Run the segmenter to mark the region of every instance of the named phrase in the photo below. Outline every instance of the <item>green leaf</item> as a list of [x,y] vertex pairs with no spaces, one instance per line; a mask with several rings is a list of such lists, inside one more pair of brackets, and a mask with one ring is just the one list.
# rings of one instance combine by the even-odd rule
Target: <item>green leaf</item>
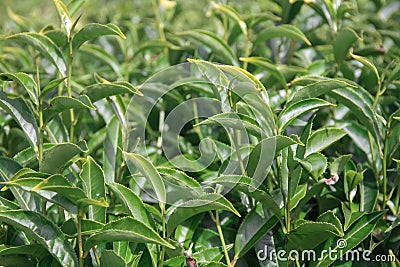
[[39,140],[39,132],[37,124],[35,119],[34,114],[26,102],[22,98],[18,98],[12,99],[7,97],[7,96],[4,92],[0,91],[0,107],[5,110],[8,114],[14,118],[14,119],[20,126],[25,133],[30,143],[36,152],[37,151],[37,147]]
[[349,49],[353,46],[354,42],[360,39],[355,32],[355,31],[349,28],[343,28],[338,34],[335,41],[333,45],[333,51],[335,58],[335,60],[339,63],[340,63],[347,58],[346,57],[348,54]]
[[282,66],[277,65],[273,63],[269,60],[265,58],[259,57],[241,57],[240,60],[246,62],[250,63],[265,69],[274,77],[279,81],[283,88],[288,88],[287,84],[286,79],[281,69]]
[[227,61],[226,63],[234,65],[238,65],[237,59],[235,54],[229,45],[222,39],[213,33],[205,30],[193,30],[177,33],[177,35],[192,40],[205,46],[210,48],[213,53],[220,58]]
[[115,82],[113,83],[99,83],[91,85],[85,88],[86,89],[82,92],[84,93],[89,97],[92,102],[95,102],[101,99],[115,95],[122,94],[135,94],[142,95],[142,93],[135,87],[131,84],[127,82]]
[[349,155],[344,155],[337,157],[334,161],[329,164],[330,173],[335,173],[339,175],[340,174],[345,170],[345,167],[348,161],[351,159],[352,155],[353,154],[347,154]]
[[360,189],[360,210],[366,212],[370,212],[374,211],[376,206],[379,194],[379,187],[378,180],[374,177],[370,175],[365,175],[364,179],[362,181],[363,185]]
[[49,82],[45,87],[41,89],[40,93],[39,98],[43,98],[50,92],[62,83],[67,77],[61,77],[63,78],[56,79]]
[[246,254],[251,248],[255,247],[255,244],[272,228],[273,228],[278,221],[276,217],[266,208],[264,208],[259,205],[254,207],[244,219],[239,228],[236,235],[234,248],[235,250],[235,258],[240,258]]
[[[81,173],[79,175],[82,181],[84,191],[85,191],[87,198],[97,200],[105,199],[106,195],[105,188],[105,180],[103,171],[100,166],[95,161],[92,157],[88,156],[85,163],[83,164]],[[92,220],[103,223],[105,223],[106,219],[106,211],[105,207],[95,206],[91,205],[89,208],[89,219]]]
[[[334,258],[335,259],[339,259],[341,255],[345,255],[346,252],[354,248],[360,243],[371,233],[375,226],[378,221],[386,211],[387,210],[380,211],[364,214],[356,223],[352,225],[341,239],[342,242],[338,242],[339,238],[334,240],[331,246],[331,251],[333,251],[331,255],[324,255],[323,258],[320,258],[317,266],[327,266],[335,262]],[[346,246],[339,245],[344,243],[343,239],[345,242]]]
[[[14,182],[15,183],[21,184],[22,188],[25,187],[24,183],[27,183],[27,189],[31,188],[31,191],[34,191],[46,198],[46,195],[39,191],[48,191],[57,193],[71,200],[75,205],[79,201],[86,198],[86,195],[84,191],[78,187],[72,185],[65,177],[58,174],[54,174],[48,178],[40,180],[41,179],[34,179],[30,178],[24,179],[20,179]],[[36,186],[34,180],[37,180]]]
[[78,266],[78,261],[75,252],[71,245],[58,227],[39,213],[31,211],[14,210],[10,211],[0,211],[0,221],[8,224],[24,232],[29,236],[36,240],[41,246],[45,247],[60,264],[64,266]]
[[70,143],[65,143],[55,144],[50,148],[45,150],[45,152],[43,155],[42,163],[40,166],[40,171],[43,172],[53,174],[57,173],[61,173],[64,168],[69,162],[73,157],[81,153],[89,151],[85,141],[81,141],[76,144]]
[[336,235],[341,236],[345,235],[344,234],[341,223],[337,216],[334,214],[332,210],[329,210],[325,212],[318,216],[317,221],[318,222],[325,222],[333,224],[336,228],[337,230]]
[[61,52],[55,44],[51,39],[44,35],[32,32],[27,32],[23,33],[19,33],[8,37],[8,39],[14,40],[21,41],[28,44],[32,46],[37,50],[53,64],[58,70],[62,76],[66,76],[66,70],[67,70],[66,66],[65,61]]
[[313,153],[322,151],[323,150],[346,135],[347,134],[344,130],[337,128],[332,127],[329,127],[325,128],[319,129],[313,132],[309,138],[306,145],[306,151],[305,156],[307,156]]
[[7,255],[20,254],[33,256],[39,259],[40,259],[50,254],[49,253],[43,246],[42,246],[38,244],[32,244],[28,245],[14,246],[8,247],[4,245],[0,245],[0,257]]
[[278,118],[279,132],[281,132],[292,122],[298,117],[307,112],[325,107],[334,106],[334,105],[324,100],[319,99],[315,98],[310,98],[308,99],[300,100],[300,101],[293,104],[283,109]]
[[[104,227],[104,224],[102,223],[82,218],[81,221],[81,231],[82,235],[90,235],[99,231]],[[70,237],[77,237],[77,232],[76,224],[75,220],[72,218],[63,223],[61,227],[61,230]]]
[[105,25],[96,23],[91,23],[87,24],[74,35],[72,39],[72,49],[74,52],[78,50],[81,45],[87,41],[106,35],[115,35],[119,36],[124,39],[126,39],[125,35],[122,33],[118,26],[114,25],[116,24],[109,23]]
[[342,209],[344,217],[344,231],[348,231],[346,230],[361,217],[366,214],[364,213],[366,212],[353,212],[347,207],[345,203],[342,202]]
[[297,187],[296,192],[294,192],[293,196],[290,197],[290,210],[293,210],[306,195],[308,188],[308,184],[306,183],[304,184],[302,184]]
[[311,43],[300,29],[292,25],[286,24],[281,24],[283,25],[275,26],[267,27],[267,28],[258,33],[256,42],[261,42],[272,38],[283,37],[289,38],[300,41],[304,41],[307,45],[311,45]]
[[353,54],[354,53],[350,52],[350,56],[354,59],[361,63],[365,66],[372,71],[372,72],[376,77],[378,84],[380,84],[380,78],[379,73],[375,65],[370,61],[367,58]]
[[290,232],[287,236],[288,243],[287,244],[287,250],[294,249],[298,251],[306,249],[313,249],[320,244],[336,235],[337,236],[343,236],[338,234],[338,230],[334,224],[326,222],[321,222],[305,221],[302,222]]
[[247,26],[245,22],[238,12],[229,6],[227,5],[222,4],[218,4],[214,2],[211,2],[213,8],[217,9],[219,11],[235,21],[239,26],[244,36],[247,38],[248,35]]
[[160,204],[161,209],[164,210],[165,205],[166,201],[166,191],[165,187],[164,182],[161,177],[157,170],[154,166],[149,160],[138,154],[132,153],[123,152],[124,157],[127,164],[131,172],[133,171],[132,164],[135,166],[150,183],[153,189]]
[[113,183],[107,183],[108,188],[113,193],[116,198],[129,212],[134,218],[144,223],[149,226],[154,227],[154,222],[150,214],[144,205],[144,204],[140,197],[135,194],[132,190],[120,184],[112,182]]
[[300,164],[314,180],[318,181],[319,179],[325,171],[325,170],[327,166],[327,160],[325,156],[320,153],[313,153],[309,155],[303,160],[297,159],[297,160]]
[[121,131],[119,122],[117,117],[113,116],[106,126],[106,138],[103,144],[104,149],[103,150],[103,167],[105,178],[107,182],[115,182],[116,163],[118,143],[121,136]]
[[224,186],[225,190],[229,190],[234,189],[244,193],[252,197],[261,203],[265,207],[272,211],[278,219],[283,224],[283,222],[280,207],[268,191],[262,190],[263,186],[260,186],[260,188],[256,188],[253,184],[253,182],[251,178],[245,176],[231,175],[224,175],[204,183],[209,184],[219,184]]
[[52,99],[48,107],[44,109],[43,114],[43,118],[45,123],[49,121],[53,118],[58,114],[70,109],[96,109],[93,105],[87,95],[83,95],[76,98],[69,97],[65,96],[58,96]]
[[179,205],[171,207],[167,221],[167,233],[171,234],[174,229],[181,223],[187,219],[197,214],[208,211],[219,210],[225,210],[230,211],[240,217],[240,213],[233,207],[232,203],[225,198],[221,195],[216,193],[209,194],[205,194],[197,199],[190,200],[183,203]]
[[303,76],[292,81],[291,84],[294,85],[299,85],[304,86],[296,91],[293,96],[290,100],[290,103],[295,103],[305,99],[314,98],[327,93],[335,89],[349,87],[355,87],[355,86],[345,81],[327,78],[325,78],[318,76]]
[[362,181],[364,177],[363,173],[360,173],[352,170],[348,170],[347,172],[346,170],[346,181],[348,188],[348,192],[350,192],[357,187],[358,184]]
[[61,0],[53,0],[53,1],[56,6],[58,12],[60,16],[62,24],[64,27],[67,33],[68,37],[70,37],[73,23],[72,24],[72,20],[67,8]]
[[194,126],[209,125],[215,125],[222,126],[227,128],[231,128],[244,131],[244,130],[250,134],[259,138],[265,137],[265,134],[254,119],[246,115],[237,113],[221,113],[210,117]]
[[21,72],[18,72],[14,74],[10,73],[1,73],[0,76],[0,80],[7,81],[13,81],[17,83],[23,87],[25,89],[29,96],[33,104],[38,105],[38,87],[34,79],[29,75],[25,73]]
[[153,243],[168,247],[169,248],[174,249],[174,247],[163,239],[152,229],[148,226],[142,222],[130,217],[126,217],[121,219],[113,221],[105,225],[101,230],[101,231],[89,237],[84,244],[84,251],[87,251],[96,245],[102,244],[108,242],[121,241],[125,241],[143,243]]
[[375,112],[371,108],[372,105],[369,93],[365,89],[361,88],[352,88],[348,87],[346,88],[342,88],[336,89],[328,93],[328,95],[336,99],[340,103],[344,104],[348,108],[349,108],[362,124],[366,126],[376,139],[377,140],[380,135],[378,121]]
[[123,258],[115,253],[114,251],[110,250],[104,250],[106,251],[102,251],[100,259],[102,265],[105,266],[124,267],[128,266],[127,265]]

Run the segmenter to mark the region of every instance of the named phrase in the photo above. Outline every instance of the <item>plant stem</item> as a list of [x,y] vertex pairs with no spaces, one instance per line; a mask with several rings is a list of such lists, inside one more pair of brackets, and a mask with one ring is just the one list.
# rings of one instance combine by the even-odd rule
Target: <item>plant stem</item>
[[[162,211],[162,236],[165,241],[166,239],[166,220],[165,216],[166,216],[165,212],[165,208],[161,207]],[[160,259],[160,263],[159,266],[162,267],[163,267],[164,263],[165,251],[165,246],[162,246],[161,251]]]
[[389,135],[390,124],[390,120],[389,120],[387,125],[384,143],[383,154],[382,170],[383,174],[383,188],[382,192],[383,196],[382,210],[384,210],[386,205],[387,200],[387,164],[388,146],[389,146],[388,142],[390,134]]
[[[154,11],[157,27],[159,32],[160,38],[163,42],[167,42],[164,30],[164,26],[162,22],[156,0],[152,0],[152,6]],[[168,48],[164,48],[164,52],[169,62],[169,52]]]
[[82,232],[82,227],[81,222],[83,214],[82,210],[80,209],[79,208],[77,219],[77,231],[78,239],[79,257],[79,267],[84,267],[84,254],[83,249]]
[[220,223],[219,216],[219,214],[217,210],[216,213],[214,220],[216,224],[217,229],[221,242],[225,257],[226,258],[227,266],[232,267],[234,266],[232,265],[231,264],[231,263],[228,252],[226,248],[226,245],[224,237]]
[[[69,39],[70,58],[68,62],[67,84],[67,93],[69,98],[73,97],[72,96],[72,91],[71,82],[72,72],[73,52],[72,47],[72,43]],[[70,109],[70,122],[71,120],[70,129],[70,141],[73,142],[74,136],[74,126],[75,122],[74,109]]]

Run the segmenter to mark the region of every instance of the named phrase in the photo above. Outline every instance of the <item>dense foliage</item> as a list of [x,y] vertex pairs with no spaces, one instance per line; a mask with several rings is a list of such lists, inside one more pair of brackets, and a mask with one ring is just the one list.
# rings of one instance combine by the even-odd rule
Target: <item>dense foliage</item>
[[[3,0],[2,32],[0,42],[0,218],[0,266],[9,266],[260,266],[399,266],[400,206],[400,149],[400,3],[395,0],[348,0],[188,1],[127,1],[53,0],[18,3]],[[339,259],[346,253],[354,250],[371,252],[368,259]],[[313,250],[319,259],[306,259],[292,252]],[[284,257],[267,256],[272,252],[286,252]]]

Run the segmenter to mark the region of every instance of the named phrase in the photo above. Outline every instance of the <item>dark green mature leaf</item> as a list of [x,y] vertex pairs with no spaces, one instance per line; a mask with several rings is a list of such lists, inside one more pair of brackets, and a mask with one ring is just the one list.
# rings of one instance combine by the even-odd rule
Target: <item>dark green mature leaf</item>
[[375,226],[375,225],[381,217],[386,211],[371,212],[373,213],[364,214],[356,223],[352,225],[341,239],[346,242],[346,246],[342,247],[336,238],[331,245],[331,251],[334,251],[330,257],[327,257],[330,255],[324,255],[323,258],[319,259],[317,266],[327,266],[335,262],[334,258],[335,259],[339,259],[341,255],[345,255],[346,252],[354,248],[360,243],[371,233]]
[[43,118],[45,123],[49,121],[55,116],[60,113],[70,109],[96,109],[93,105],[88,97],[88,96],[85,95],[75,98],[63,96],[58,96],[52,99],[48,107],[44,109],[43,114]]
[[49,82],[45,87],[41,89],[40,93],[39,98],[43,98],[44,97],[50,92],[62,83],[67,77],[61,77],[63,78],[56,79]]
[[325,156],[320,153],[313,153],[309,155],[303,160],[297,159],[297,160],[300,164],[306,171],[314,180],[318,181],[319,179],[325,171],[325,170],[327,166],[327,160]]
[[111,120],[107,123],[106,130],[106,138],[103,144],[104,147],[103,152],[103,167],[105,178],[107,182],[115,182],[116,162],[118,142],[120,138],[121,134],[121,130],[119,122],[117,117],[113,116]]
[[219,210],[225,210],[230,211],[240,217],[240,213],[233,207],[232,203],[225,198],[221,195],[216,193],[212,193],[201,196],[197,199],[190,200],[186,202],[176,206],[171,207],[169,211],[169,215],[167,219],[167,231],[170,235],[174,229],[181,223],[187,219],[197,214],[208,211]]
[[85,88],[86,89],[82,92],[84,93],[89,97],[92,102],[95,102],[101,99],[115,95],[122,94],[137,94],[142,95],[142,93],[135,87],[131,84],[127,82],[115,82],[113,83],[99,83],[91,85]]
[[366,212],[371,212],[375,210],[375,206],[376,206],[379,194],[379,186],[378,181],[376,178],[371,175],[365,175],[364,179],[362,180],[362,184],[363,186],[359,189],[363,191],[360,195],[360,210]]
[[100,232],[94,234],[87,239],[84,245],[84,250],[87,251],[94,246],[100,244],[117,241],[126,241],[144,243],[155,243],[169,248],[174,249],[174,247],[163,239],[152,229],[148,226],[142,222],[130,217],[126,217],[121,219],[113,221],[107,224],[102,228]]
[[337,231],[336,234],[339,236],[343,236],[344,234],[342,227],[342,225],[339,219],[334,213],[332,210],[329,210],[325,212],[318,216],[317,221],[318,222],[327,222],[332,224],[336,227]]
[[21,33],[13,35],[7,38],[13,40],[21,41],[28,44],[32,46],[36,49],[54,65],[64,77],[67,70],[66,66],[65,61],[61,52],[55,44],[51,39],[44,35],[32,32],[24,32],[26,33]]
[[364,177],[363,173],[360,173],[352,170],[348,170],[347,172],[346,170],[346,182],[348,186],[348,192],[349,192],[356,188],[358,184],[362,181]]
[[157,170],[154,166],[149,160],[138,154],[133,153],[129,153],[123,152],[128,167],[130,167],[130,171],[133,172],[132,164],[141,172],[150,183],[154,190],[157,198],[163,211],[166,201],[166,191],[164,183],[160,175]]
[[7,97],[7,96],[4,92],[0,91],[0,107],[6,111],[9,115],[13,117],[20,126],[25,133],[30,143],[36,151],[39,140],[39,132],[37,124],[35,119],[34,114],[31,109],[28,105],[22,98],[18,98],[12,99]]
[[116,254],[114,251],[110,250],[106,250],[102,252],[100,259],[102,265],[105,266],[124,267],[128,266],[127,265],[123,258]]
[[130,213],[134,218],[144,223],[149,226],[154,227],[154,222],[151,216],[140,197],[135,194],[132,190],[120,184],[112,182],[113,183],[107,183],[107,185],[110,190],[119,201]]
[[[287,247],[289,249],[296,249],[297,251],[305,249],[313,249],[325,241],[334,236],[344,236],[338,233],[338,229],[334,224],[327,222],[321,222],[305,221],[301,223],[287,235],[288,242]],[[308,240],[305,243],[304,240]]]
[[[83,164],[81,174],[80,172],[80,177],[82,181],[84,191],[85,191],[87,198],[95,200],[105,200],[106,195],[105,188],[105,180],[104,173],[101,167],[96,162],[92,157],[88,156],[85,163]],[[104,207],[91,205],[89,208],[89,219],[99,222],[104,223],[106,222],[106,208]]]
[[240,258],[247,253],[250,249],[254,247],[257,242],[279,221],[267,208],[264,208],[258,205],[254,207],[244,219],[239,228],[236,235],[234,248],[235,250],[235,258]]
[[31,101],[36,105],[38,105],[38,87],[35,81],[32,77],[25,73],[21,72],[18,72],[14,74],[10,73],[1,73],[0,76],[0,80],[7,81],[13,81],[17,83],[23,87],[25,89],[29,96]]
[[72,49],[74,52],[78,50],[81,45],[87,41],[106,35],[117,35],[124,39],[126,39],[125,35],[122,32],[119,28],[119,27],[114,24],[110,23],[105,25],[96,23],[90,23],[88,24],[87,24],[74,35],[72,39]]
[[292,122],[298,117],[307,112],[317,109],[325,107],[333,106],[334,105],[324,100],[319,99],[315,98],[308,98],[310,99],[305,99],[295,103],[285,108],[279,115],[277,123],[279,126],[279,132],[282,132],[286,127],[288,125]]
[[208,31],[198,29],[200,30],[192,30],[178,33],[178,35],[194,41],[203,45],[210,48],[212,52],[216,54],[216,55],[224,60],[228,63],[234,65],[238,65],[237,59],[234,52],[228,44],[222,39],[213,33]]
[[30,211],[12,210],[10,211],[0,211],[0,220],[3,222],[23,231],[51,253],[61,265],[75,267],[73,266],[78,266],[78,261],[75,253],[71,245],[60,229],[42,215],[36,212]]
[[258,42],[266,40],[273,38],[281,37],[285,37],[300,41],[304,41],[307,45],[311,45],[310,41],[307,38],[302,31],[295,26],[287,24],[281,24],[283,25],[269,27],[265,29],[258,33],[258,36],[256,42]]
[[335,41],[333,45],[333,50],[335,58],[338,63],[340,63],[344,60],[345,60],[349,50],[357,39],[359,39],[359,38],[356,33],[352,29],[348,28],[343,28],[339,33],[337,36]]
[[361,88],[352,88],[349,87],[345,88],[339,88],[327,93],[328,95],[336,99],[338,102],[343,104],[350,109],[353,113],[363,125],[365,125],[372,134],[376,140],[377,140],[380,135],[377,117],[375,113],[371,107],[370,95],[365,89]]
[[[101,230],[104,226],[104,224],[102,223],[86,219],[81,219],[81,231],[82,235],[89,235],[97,232]],[[78,232],[76,227],[76,223],[75,219],[71,218],[63,223],[61,227],[61,230],[67,235],[71,237],[76,237]]]
[[[17,162],[11,159],[3,157],[0,157],[0,180],[6,182],[8,182],[12,177],[15,174],[22,169],[22,166]],[[17,188],[10,188],[10,189],[18,203],[20,208],[24,210],[33,210],[37,209],[36,203],[34,197],[29,193],[24,191]]]
[[305,76],[296,79],[291,82],[292,85],[299,85],[304,86],[296,91],[293,96],[290,100],[290,103],[295,103],[305,99],[314,98],[327,93],[335,89],[349,87],[355,87],[355,86],[345,81],[317,76]]
[[227,188],[224,188],[228,190],[234,189],[249,195],[261,203],[265,207],[272,211],[274,214],[281,222],[283,224],[281,212],[279,204],[273,198],[266,190],[262,190],[263,186],[260,188],[255,187],[251,178],[245,176],[231,175],[224,175],[207,182],[209,184],[218,184],[223,185]]
[[42,246],[38,244],[32,244],[28,245],[14,246],[8,247],[4,245],[0,245],[0,257],[7,255],[20,254],[33,256],[39,259],[43,258],[45,256],[49,255],[49,253],[47,249],[46,249]]
[[46,179],[36,179],[32,178],[20,179],[12,182],[20,185],[27,190],[36,191],[39,195],[43,195],[46,199],[47,194],[40,191],[48,191],[57,193],[72,201],[75,205],[79,201],[85,199],[86,195],[84,191],[78,187],[72,185],[65,177],[58,174],[55,174]]
[[306,151],[305,156],[307,156],[313,153],[319,152],[326,148],[343,137],[347,134],[344,130],[337,128],[331,127],[330,127],[325,128],[319,129],[313,132],[309,138],[306,145]]
[[70,143],[65,143],[55,144],[50,148],[45,150],[43,157],[42,163],[40,166],[40,171],[43,172],[52,174],[61,172],[73,157],[81,153],[89,151],[85,141],[81,141],[76,144]]

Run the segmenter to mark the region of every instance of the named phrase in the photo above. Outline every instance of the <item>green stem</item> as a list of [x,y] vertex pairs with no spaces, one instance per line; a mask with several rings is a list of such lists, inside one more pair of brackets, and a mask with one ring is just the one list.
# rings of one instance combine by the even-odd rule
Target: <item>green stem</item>
[[[167,41],[166,38],[164,30],[164,26],[162,22],[156,0],[152,0],[152,6],[154,11],[156,22],[160,37],[161,40],[165,42]],[[164,52],[168,60],[169,60],[169,52],[168,48],[164,48]]]
[[225,241],[221,226],[220,224],[219,215],[218,211],[216,211],[216,215],[214,219],[221,242],[224,253],[226,259],[227,265],[228,267],[232,267],[228,252],[227,250]]
[[234,130],[233,135],[233,142],[237,155],[239,163],[240,168],[243,176],[247,175],[246,174],[245,166],[244,165],[240,150],[239,138],[239,134],[236,133],[236,130]]
[[382,190],[383,197],[382,210],[385,209],[386,203],[388,199],[387,198],[387,164],[388,146],[389,146],[388,142],[389,138],[390,121],[389,119],[388,124],[386,130],[385,141],[384,139],[383,158],[382,166],[383,178],[383,192]]
[[[72,44],[71,40],[69,40],[70,58],[68,62],[67,84],[67,93],[69,98],[73,97],[72,96],[72,88],[71,84],[72,72],[73,52],[72,48]],[[74,109],[70,109],[70,122],[71,120],[70,129],[70,141],[73,142],[74,136],[74,126],[75,122]]]
[[[249,56],[251,52],[251,44],[248,36],[245,36],[246,40],[245,52],[244,56],[245,58],[249,57]],[[247,70],[248,64],[247,60],[246,62],[245,60],[243,63],[243,69]]]
[[80,209],[79,208],[77,219],[77,230],[78,240],[79,258],[79,267],[84,267],[84,255],[83,248],[82,231],[82,226],[81,222],[83,214],[82,210]]
[[[161,207],[162,211],[162,235],[164,240],[166,240],[166,215],[165,208]],[[160,259],[160,263],[159,266],[162,267],[163,267],[164,263],[165,251],[165,246],[162,246],[161,251]]]

